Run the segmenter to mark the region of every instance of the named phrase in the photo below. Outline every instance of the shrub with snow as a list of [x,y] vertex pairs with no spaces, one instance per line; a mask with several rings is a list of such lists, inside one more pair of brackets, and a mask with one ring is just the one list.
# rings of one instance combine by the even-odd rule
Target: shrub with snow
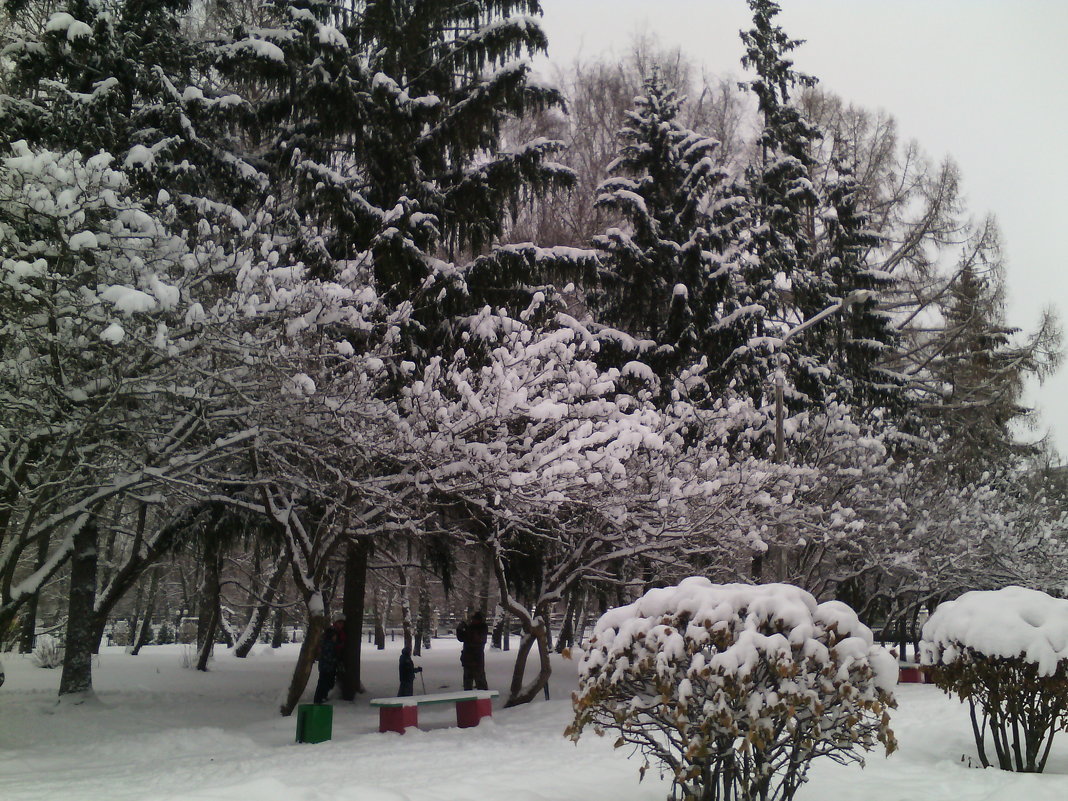
[[984,768],[991,765],[986,748],[986,734],[989,729],[1000,769],[1024,772],[1043,772],[1056,731],[1068,728],[1068,600],[1054,598],[1042,592],[1011,585],[997,591],[969,591],[956,600],[942,603],[922,628],[921,658],[935,684],[947,693],[968,701],[976,747]]
[[819,604],[810,593],[791,585],[717,585],[702,577],[690,577],[674,587],[651,590],[633,604],[608,611],[599,621],[579,669],[580,690],[573,698],[576,716],[566,733],[575,741],[588,726],[598,733],[618,732],[617,746],[633,745],[647,757],[640,774],[648,770],[650,757],[669,770],[684,798],[712,801],[731,799],[791,799],[804,780],[811,760],[825,755],[839,762],[863,762],[861,753],[882,742],[888,754],[896,748],[887,710],[895,705],[892,691],[897,679],[896,659],[874,642],[871,632],[848,606],[836,601]]
[[64,649],[56,639],[49,635],[41,635],[37,639],[35,648],[31,656],[32,663],[38,667],[50,669],[63,666]]

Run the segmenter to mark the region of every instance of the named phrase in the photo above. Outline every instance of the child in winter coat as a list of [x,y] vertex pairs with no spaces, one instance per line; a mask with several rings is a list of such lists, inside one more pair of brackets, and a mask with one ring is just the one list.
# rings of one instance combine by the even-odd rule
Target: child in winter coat
[[414,680],[416,673],[422,673],[422,667],[415,667],[411,654],[411,648],[406,646],[402,650],[399,662],[399,671],[400,687],[397,695],[401,697],[413,696],[414,692]]

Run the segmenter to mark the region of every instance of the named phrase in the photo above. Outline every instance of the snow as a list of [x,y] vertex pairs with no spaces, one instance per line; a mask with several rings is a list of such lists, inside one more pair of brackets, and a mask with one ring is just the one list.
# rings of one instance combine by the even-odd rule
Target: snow
[[101,332],[100,336],[101,340],[113,345],[119,344],[125,338],[125,332],[121,325],[117,322],[112,322]]
[[71,251],[78,251],[88,249],[95,249],[99,246],[97,237],[95,233],[91,231],[81,231],[72,235],[68,240],[68,246]]
[[[295,744],[295,717],[281,718],[275,709],[291,674],[299,646],[290,644],[276,651],[259,644],[247,660],[238,660],[220,645],[207,674],[180,667],[183,645],[147,646],[134,658],[120,646],[104,647],[93,665],[97,701],[74,707],[55,705],[60,671],[34,668],[27,656],[3,654],[7,679],[0,691],[0,796],[6,801],[73,799],[84,801],[454,801],[664,801],[671,784],[652,770],[638,783],[639,758],[612,748],[612,738],[586,737],[574,746],[561,735],[571,718],[569,693],[577,687],[575,663],[554,655],[550,697],[519,708],[501,709],[515,653],[486,649],[489,686],[502,692],[491,719],[472,729],[457,729],[450,704],[420,708],[420,729],[402,735],[377,733],[378,711],[368,706],[368,698],[395,694],[400,638],[378,652],[364,641],[364,678],[368,692],[352,704],[334,701],[333,740],[315,745]],[[900,801],[907,798],[928,801],[1061,801],[1068,796],[1068,736],[1055,740],[1049,767],[1043,775],[972,769],[967,762],[974,749],[966,707],[929,685],[904,685],[896,690],[900,706],[891,716],[902,749],[889,758],[870,756],[866,768],[817,762],[796,801]],[[460,690],[459,643],[451,638],[434,640],[432,649],[419,658],[428,692]]]
[[60,12],[52,15],[45,26],[45,32],[64,32],[69,42],[77,38],[88,38],[92,36],[92,29],[85,23],[77,20],[68,13]]
[[965,593],[956,600],[942,603],[924,625],[922,634],[921,655],[924,664],[950,664],[960,656],[962,645],[987,656],[1007,658],[1021,656],[1027,661],[1036,664],[1041,675],[1048,676],[1056,672],[1058,663],[1068,659],[1068,600],[1055,598],[1042,592],[1017,586],[1009,586],[997,591],[973,591]]
[[113,304],[116,310],[126,315],[151,311],[156,308],[157,304],[156,298],[149,294],[131,287],[122,285],[112,285],[102,289],[99,294],[102,299]]
[[249,53],[257,57],[280,63],[285,63],[285,54],[279,46],[263,39],[249,37],[235,43],[224,45],[219,48],[220,52],[227,52],[239,56]]
[[[607,611],[597,622],[594,632],[598,647],[587,652],[579,671],[586,676],[605,665],[619,664],[624,671],[644,658],[646,645],[656,646],[658,664],[661,659],[680,660],[686,656],[685,641],[682,633],[663,620],[678,614],[689,615],[685,638],[700,643],[709,641],[709,632],[727,628],[742,631],[728,648],[713,651],[707,662],[715,671],[746,676],[762,658],[798,647],[824,664],[844,664],[867,661],[873,670],[875,686],[892,693],[897,682],[897,661],[883,648],[874,644],[872,632],[861,623],[852,609],[839,601],[818,602],[809,592],[788,584],[714,584],[703,576],[692,576],[675,586],[653,589],[633,603]],[[836,657],[832,662],[823,641],[825,632],[833,627],[842,639],[833,648]],[[767,636],[760,631],[774,620],[780,633]]]

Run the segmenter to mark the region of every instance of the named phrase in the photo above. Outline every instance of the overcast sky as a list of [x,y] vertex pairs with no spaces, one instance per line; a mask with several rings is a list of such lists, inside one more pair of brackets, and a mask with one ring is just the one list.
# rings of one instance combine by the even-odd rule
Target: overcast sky
[[[790,37],[807,41],[794,54],[798,68],[819,78],[823,87],[859,104],[887,111],[897,118],[902,139],[916,139],[934,161],[950,155],[960,167],[969,208],[977,218],[992,212],[1000,222],[1007,265],[1010,324],[1033,330],[1044,307],[1053,306],[1066,325],[1068,313],[1068,152],[1068,0],[782,0],[781,23]],[[637,34],[654,34],[665,47],[678,46],[714,73],[741,75],[739,29],[752,25],[745,0],[541,0],[552,61],[568,62],[579,56],[593,58],[610,51],[622,53]],[[1044,429],[1050,429],[1062,459],[1068,460],[1068,368],[1067,364],[1028,400],[1041,409]]]

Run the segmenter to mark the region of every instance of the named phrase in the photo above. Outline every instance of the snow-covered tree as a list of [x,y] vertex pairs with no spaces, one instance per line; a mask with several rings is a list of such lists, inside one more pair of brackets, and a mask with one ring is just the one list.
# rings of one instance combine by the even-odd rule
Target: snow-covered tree
[[719,191],[728,175],[717,160],[718,141],[683,127],[678,118],[682,101],[656,69],[646,80],[620,134],[620,155],[608,168],[615,175],[600,186],[596,205],[613,213],[623,227],[611,227],[594,242],[605,253],[597,287],[587,294],[600,324],[618,328],[635,338],[656,343],[651,352],[634,356],[648,363],[662,378],[670,396],[671,379],[703,358],[715,369],[745,340],[730,336],[742,328],[720,323],[724,317],[738,317],[733,294],[737,252],[729,223],[731,201]]
[[[0,160],[0,241],[3,251],[0,305],[4,311],[0,384],[5,411],[2,432],[5,501],[0,522],[0,620],[7,621],[75,552],[96,552],[84,540],[87,529],[99,530],[105,509],[117,521],[123,504],[134,495],[140,504],[158,504],[163,487],[188,487],[208,463],[225,457],[254,437],[255,431],[218,414],[232,399],[224,373],[204,369],[215,349],[203,330],[215,295],[203,276],[232,269],[251,255],[204,242],[192,247],[131,195],[125,174],[113,168],[108,154],[89,157],[35,149],[17,142],[12,155]],[[23,553],[43,547],[48,554],[16,582]],[[144,533],[139,552],[152,553],[158,531]],[[91,617],[77,624],[93,628]]]
[[[111,153],[116,167],[127,169],[136,191],[151,204],[160,189],[166,191],[174,208],[190,225],[207,215],[220,213],[219,202],[247,205],[251,197],[264,188],[258,171],[243,160],[234,135],[237,120],[247,114],[248,106],[239,95],[220,90],[212,79],[210,49],[190,35],[190,0],[71,0],[47,5],[44,26],[37,32],[27,25],[4,52],[12,67],[0,104],[5,124],[1,139],[6,145],[19,140],[57,152]],[[9,3],[14,20],[40,12],[44,3]]]
[[589,727],[598,733],[618,733],[617,746],[634,745],[647,757],[641,774],[651,767],[649,758],[666,768],[686,798],[714,801],[721,799],[791,799],[804,782],[812,760],[825,756],[840,762],[863,762],[862,753],[882,742],[889,754],[897,747],[888,720],[898,673],[896,659],[873,641],[872,633],[847,605],[834,601],[819,604],[811,594],[790,585],[717,585],[702,577],[690,577],[673,587],[653,589],[632,604],[609,611],[598,621],[579,668],[580,690],[574,697],[575,718],[566,733],[575,740]]
[[[828,306],[830,294],[824,279],[811,270],[814,256],[814,217],[821,201],[809,174],[814,161],[811,147],[821,136],[790,100],[793,89],[812,85],[816,79],[795,70],[788,54],[802,43],[789,38],[774,21],[781,8],[771,0],[749,0],[754,26],[740,34],[746,51],[741,64],[756,75],[743,85],[756,96],[761,127],[753,163],[747,167],[744,179],[748,197],[748,236],[744,246],[751,257],[739,292],[743,306],[759,306],[764,313],[746,318],[749,343],[734,353],[733,373],[743,389],[757,402],[766,393],[766,382],[778,364],[773,339],[796,311],[799,323]],[[791,375],[819,368],[814,361],[795,361]],[[820,403],[821,397],[812,397],[810,403]],[[796,352],[801,342],[794,342]]]
[[[508,704],[525,703],[536,695],[549,677],[548,619],[555,604],[582,578],[607,576],[621,559],[665,554],[679,543],[683,522],[676,508],[656,502],[670,482],[678,435],[656,410],[617,390],[619,370],[602,371],[593,360],[596,340],[581,326],[541,330],[487,309],[470,329],[494,343],[487,361],[468,359],[462,351],[452,359],[434,359],[402,396],[397,425],[408,450],[402,457],[410,467],[390,480],[418,488],[433,519],[462,543],[487,551],[495,568],[502,607],[517,618],[525,633],[518,652]],[[524,682],[526,657],[536,643],[541,667],[533,681]]]
[[[490,0],[417,3],[407,0],[366,0],[342,11],[323,3],[280,0],[272,5],[276,28],[251,28],[220,48],[223,68],[233,81],[253,81],[266,89],[256,107],[255,130],[262,132],[259,150],[275,179],[293,187],[286,199],[304,233],[293,241],[296,255],[324,278],[332,274],[334,262],[370,252],[375,285],[388,306],[409,305],[412,311],[403,331],[404,357],[424,361],[446,337],[453,336],[456,316],[468,314],[495,293],[508,292],[525,281],[514,260],[466,277],[461,257],[481,251],[500,235],[508,206],[526,194],[571,182],[571,172],[550,161],[559,144],[542,138],[503,149],[499,140],[504,119],[560,104],[559,93],[530,79],[529,57],[546,46],[535,16],[541,12],[535,0]],[[397,372],[400,359],[387,362]],[[460,265],[441,259],[442,251]]]

